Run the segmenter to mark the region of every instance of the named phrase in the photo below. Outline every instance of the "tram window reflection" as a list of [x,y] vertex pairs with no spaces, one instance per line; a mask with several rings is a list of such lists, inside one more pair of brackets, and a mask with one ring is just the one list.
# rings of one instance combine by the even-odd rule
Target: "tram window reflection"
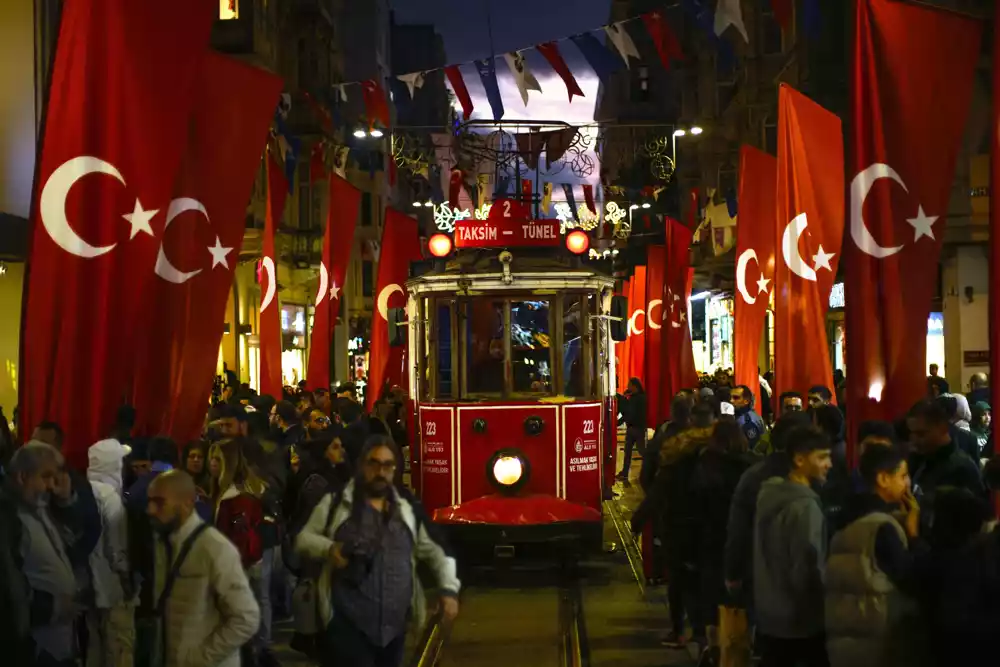
[[510,324],[511,328],[511,360],[514,394],[552,394],[552,354],[550,342],[550,306],[548,301],[512,301],[511,306]]
[[501,396],[504,388],[504,302],[499,300],[495,301],[475,300],[466,304],[467,350],[467,390],[469,394]]
[[447,303],[438,303],[436,310],[436,318],[434,334],[436,338],[437,390],[437,398],[452,398],[453,392],[452,343],[451,314],[451,306]]
[[562,352],[563,384],[562,393],[567,396],[580,396],[584,394],[584,372],[583,337],[585,332],[586,316],[586,307],[585,296],[573,296],[565,298],[563,321],[563,339]]

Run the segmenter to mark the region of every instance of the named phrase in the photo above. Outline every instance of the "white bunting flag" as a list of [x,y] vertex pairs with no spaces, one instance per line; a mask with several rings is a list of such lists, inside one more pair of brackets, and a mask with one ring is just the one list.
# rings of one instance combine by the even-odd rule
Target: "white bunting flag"
[[503,55],[514,78],[524,104],[526,106],[528,102],[528,90],[534,90],[538,92],[542,92],[540,85],[528,67],[521,52],[511,52]]
[[416,89],[422,88],[424,81],[424,72],[415,72],[410,74],[401,75],[397,77],[400,81],[404,82],[407,86],[411,99],[413,99],[415,94]]
[[624,60],[627,67],[629,67],[629,56],[633,57],[639,61],[640,56],[634,43],[621,22],[604,27],[606,33]]
[[335,146],[333,153],[334,160],[333,163],[333,171],[342,178],[346,176],[346,171],[348,154],[350,150],[348,146]]
[[348,100],[346,89],[346,84],[338,84],[333,87],[337,88],[339,97],[342,102],[347,102]]
[[719,0],[715,17],[714,30],[716,34],[721,36],[726,29],[731,25],[737,29],[747,44],[749,41],[748,34],[744,22],[740,0]]

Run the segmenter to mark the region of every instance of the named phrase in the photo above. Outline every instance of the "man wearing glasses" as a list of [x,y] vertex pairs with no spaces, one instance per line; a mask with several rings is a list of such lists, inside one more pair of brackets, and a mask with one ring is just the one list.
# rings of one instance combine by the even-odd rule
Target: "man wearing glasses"
[[355,667],[396,667],[402,663],[407,622],[412,613],[419,617],[423,610],[422,592],[413,574],[418,560],[424,562],[437,577],[443,621],[450,622],[457,616],[459,583],[455,561],[431,535],[426,514],[414,498],[397,490],[393,482],[401,457],[398,449],[389,436],[375,435],[368,438],[360,454],[354,478],[339,496],[328,495],[319,503],[296,540],[296,549],[301,556],[324,562],[324,567],[317,586],[322,623],[327,629],[324,655],[331,665],[351,665]]

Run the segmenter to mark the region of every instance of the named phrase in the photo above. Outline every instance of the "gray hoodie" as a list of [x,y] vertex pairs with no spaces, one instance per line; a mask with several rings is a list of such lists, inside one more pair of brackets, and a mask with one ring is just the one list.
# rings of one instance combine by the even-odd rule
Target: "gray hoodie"
[[827,526],[818,495],[811,488],[775,476],[764,483],[758,497],[754,531],[754,603],[760,633],[779,638],[804,638],[819,635],[824,631],[824,571],[827,555]]

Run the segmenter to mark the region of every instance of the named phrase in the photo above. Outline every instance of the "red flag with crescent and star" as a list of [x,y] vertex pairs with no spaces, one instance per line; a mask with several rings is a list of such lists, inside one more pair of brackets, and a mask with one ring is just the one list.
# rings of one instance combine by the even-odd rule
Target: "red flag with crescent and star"
[[764,324],[766,319],[775,268],[775,251],[777,232],[775,203],[777,168],[777,158],[745,144],[741,149],[739,192],[739,218],[737,227],[735,316],[734,337],[736,383],[756,389],[759,385],[759,355]]
[[268,72],[211,52],[201,69],[197,108],[191,124],[187,153],[165,217],[161,243],[154,270],[157,277],[150,289],[150,302],[156,304],[151,315],[146,347],[138,360],[132,402],[137,412],[136,433],[149,436],[167,434],[180,444],[196,439],[202,431],[224,331],[225,312],[244,235],[246,210],[266,142],[268,128],[282,88],[282,80]]
[[314,314],[308,367],[306,377],[311,389],[325,388],[329,391],[331,383],[330,362],[330,350],[340,307],[340,300],[352,249],[355,229],[360,208],[361,192],[342,177],[332,172],[329,178],[329,203]]
[[775,269],[775,372],[777,392],[795,391],[805,394],[811,386],[832,386],[832,366],[827,342],[826,319],[830,295],[837,271],[844,221],[843,139],[840,119],[791,87],[782,84],[779,94],[776,218],[778,229]]
[[645,321],[646,322],[644,372],[642,376],[644,388],[647,396],[647,424],[654,429],[662,419],[660,396],[661,394],[663,361],[661,340],[663,323],[665,319],[664,299],[666,292],[666,255],[666,247],[662,245],[649,245],[647,249],[647,255]]
[[692,389],[698,386],[697,372],[694,365],[692,343],[688,318],[688,304],[692,282],[689,275],[690,259],[690,247],[693,234],[690,229],[675,219],[666,218],[665,238],[666,242],[666,255],[665,290],[662,319],[664,328],[661,337],[661,355],[665,365],[662,373],[660,398],[662,418],[669,418],[672,398],[683,389]]
[[266,158],[267,166],[267,191],[265,213],[265,223],[262,240],[262,255],[258,278],[261,290],[258,333],[259,379],[259,393],[281,400],[283,396],[282,357],[282,336],[280,306],[278,298],[277,259],[275,247],[275,231],[282,218],[288,191],[287,181],[280,165],[269,150]]
[[[862,419],[895,419],[926,394],[926,325],[938,279],[937,271],[956,162],[971,101],[975,71],[980,53],[982,23],[944,10],[885,0],[857,0],[849,149],[848,233],[845,237],[845,290],[849,413],[854,423]],[[927,48],[932,44],[948,44],[946,49]]]
[[646,345],[646,310],[647,306],[646,283],[647,268],[644,264],[635,267],[631,282],[631,295],[629,301],[629,308],[630,314],[627,328],[629,348],[626,384],[628,379],[635,377],[644,382]]
[[88,446],[110,434],[118,408],[128,399],[134,378],[134,361],[148,334],[149,292],[166,214],[187,142],[189,119],[196,103],[197,74],[206,52],[214,16],[213,6],[200,0],[155,3],[126,0],[93,0],[64,3],[54,59],[31,222],[33,227],[23,302],[19,388],[20,428],[26,439],[41,420],[57,421],[65,431],[64,452],[73,466],[86,467]]
[[366,406],[370,411],[386,386],[405,385],[405,347],[389,347],[388,309],[407,307],[407,295],[405,283],[409,276],[410,263],[422,257],[416,220],[393,209],[387,209],[377,270],[375,306],[372,319],[368,379],[366,390]]

